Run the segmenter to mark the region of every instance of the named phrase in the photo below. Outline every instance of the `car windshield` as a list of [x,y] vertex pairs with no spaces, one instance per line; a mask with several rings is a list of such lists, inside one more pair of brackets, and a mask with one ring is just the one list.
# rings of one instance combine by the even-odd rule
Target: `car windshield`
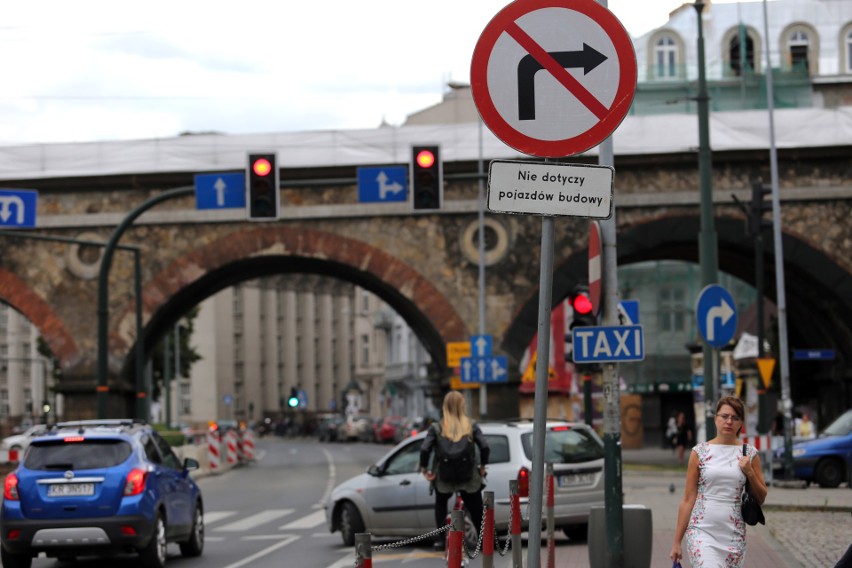
[[128,459],[132,452],[132,446],[127,442],[122,440],[108,439],[99,439],[67,443],[61,440],[31,445],[25,457],[24,466],[29,469],[46,471],[55,470],[79,470],[104,468],[116,466]]
[[825,429],[821,435],[824,436],[845,436],[852,432],[852,409],[843,414]]
[[[558,427],[547,431],[545,437],[545,444],[544,461],[552,463],[579,463],[603,458],[603,447],[586,429],[573,429],[569,427]],[[528,459],[532,459],[532,452],[533,432],[522,434],[522,442],[525,454]]]

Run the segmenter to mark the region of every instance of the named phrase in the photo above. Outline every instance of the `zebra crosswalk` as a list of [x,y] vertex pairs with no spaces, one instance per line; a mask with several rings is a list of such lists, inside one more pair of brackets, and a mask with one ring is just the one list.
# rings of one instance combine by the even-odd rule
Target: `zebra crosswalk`
[[[321,510],[314,511],[306,515],[297,516],[295,509],[265,509],[246,516],[235,510],[223,511],[207,511],[204,515],[205,528],[207,532],[206,539],[212,542],[225,540],[225,534],[240,536],[245,539],[272,538],[279,537],[281,533],[273,534],[279,531],[283,531],[289,533],[315,530],[325,525],[325,512]],[[282,518],[287,522],[279,524]],[[272,534],[266,535],[259,532]],[[239,533],[245,533],[244,537]]]

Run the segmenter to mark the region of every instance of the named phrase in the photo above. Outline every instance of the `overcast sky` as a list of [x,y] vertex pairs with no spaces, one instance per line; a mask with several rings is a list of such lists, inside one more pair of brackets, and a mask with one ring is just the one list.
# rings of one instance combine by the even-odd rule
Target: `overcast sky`
[[[6,1],[0,7],[0,145],[173,137],[184,131],[237,133],[364,128],[374,128],[383,121],[400,125],[407,115],[440,101],[447,81],[468,82],[472,49],[489,20],[508,3],[504,0],[246,0],[225,3],[218,0],[148,0],[141,2],[86,0]],[[679,0],[609,0],[609,7],[634,37],[665,23],[669,12],[682,4]]]

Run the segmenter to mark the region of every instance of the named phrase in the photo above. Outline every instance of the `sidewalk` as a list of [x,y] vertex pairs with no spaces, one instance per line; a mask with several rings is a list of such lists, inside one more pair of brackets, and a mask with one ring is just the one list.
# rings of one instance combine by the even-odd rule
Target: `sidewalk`
[[[852,532],[852,490],[845,486],[835,489],[824,489],[814,486],[807,488],[776,487],[770,487],[764,508],[768,524],[747,528],[747,548],[745,568],[831,568],[847,548]],[[624,498],[624,505],[642,505],[652,510],[652,567],[672,566],[668,556],[672,545],[679,501],[683,495],[686,469],[671,471],[652,469],[642,470],[642,465],[676,465],[677,461],[670,450],[649,448],[640,450],[626,450],[621,454],[626,470],[622,479]],[[587,542],[573,544],[560,533],[556,532],[556,568],[591,568]],[[494,560],[499,568],[512,568],[511,556]],[[542,541],[541,566],[546,566],[547,555],[546,541]],[[629,568],[630,551],[625,549],[625,567]],[[692,568],[687,557],[682,563],[684,568]],[[523,557],[526,564],[526,540]]]

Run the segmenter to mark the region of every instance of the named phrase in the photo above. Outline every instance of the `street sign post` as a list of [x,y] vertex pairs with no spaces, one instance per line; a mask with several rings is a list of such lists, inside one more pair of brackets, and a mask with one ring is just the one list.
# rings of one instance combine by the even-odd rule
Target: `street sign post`
[[493,212],[534,214],[552,216],[557,215],[603,219],[611,216],[614,172],[613,168],[605,166],[494,160],[490,163],[488,183],[488,209]]
[[592,306],[592,314],[597,316],[600,309],[602,285],[601,246],[601,229],[600,224],[596,221],[590,221],[590,228],[588,254],[588,276],[589,296]]
[[711,284],[704,288],[698,297],[696,307],[696,315],[699,331],[709,346],[719,349],[728,344],[733,338],[736,331],[737,323],[736,305],[730,293],[724,288],[717,284]]
[[575,363],[594,363],[640,361],[644,359],[644,351],[643,330],[641,325],[629,325],[631,326],[591,327],[577,327],[572,330],[573,356]]
[[637,69],[635,54],[629,34],[611,12],[593,0],[524,0],[510,3],[491,20],[481,35],[474,50],[471,66],[471,89],[476,106],[484,122],[494,134],[509,146],[526,154],[543,157],[563,157],[581,153],[597,145],[614,131],[629,111],[636,89]]
[[38,199],[38,192],[34,190],[14,189],[0,189],[0,227],[9,228],[34,228],[36,224],[37,203]]
[[359,167],[357,176],[359,201],[361,203],[404,202],[408,200],[407,189],[407,176],[408,168],[404,166],[386,166],[384,167]]
[[235,172],[233,173],[198,174],[194,178],[196,205],[196,209],[214,209],[237,208],[244,209],[246,205],[245,178],[245,172]]
[[504,383],[508,381],[508,358],[505,356],[495,356],[491,357],[473,357],[463,358],[461,362],[461,383]]

